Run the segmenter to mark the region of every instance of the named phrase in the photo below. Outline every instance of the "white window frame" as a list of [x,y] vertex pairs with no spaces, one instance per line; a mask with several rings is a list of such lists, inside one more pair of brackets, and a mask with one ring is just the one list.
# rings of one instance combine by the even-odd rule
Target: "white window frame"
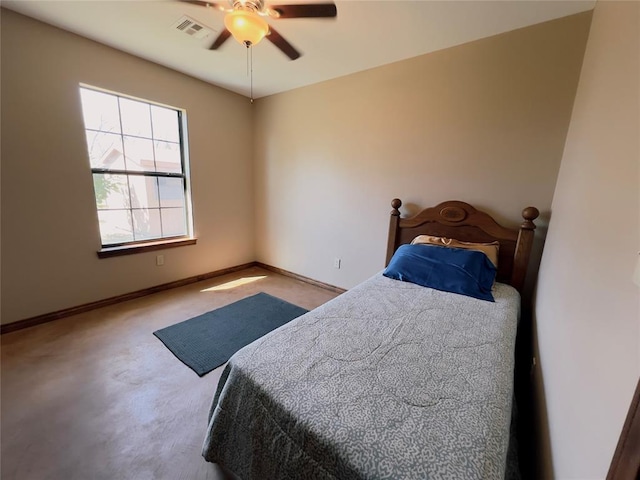
[[[186,233],[182,235],[171,235],[135,240],[135,229],[133,230],[134,240],[116,243],[102,243],[104,237],[100,231],[101,249],[97,252],[99,257],[103,258],[179,246],[196,244],[196,240],[193,235],[194,230],[192,210],[187,125],[186,111],[183,109],[143,99],[81,83],[79,87],[79,94],[83,89],[114,96],[118,99],[118,115],[122,124],[122,113],[120,107],[120,98],[173,110],[178,114],[178,121],[181,167],[181,173],[164,171],[135,170],[123,169],[98,168],[90,165],[93,180],[95,174],[110,174],[126,176],[128,184],[130,177],[161,178],[181,178],[184,190],[184,209]],[[119,135],[124,143],[124,137],[130,137],[120,128],[119,132],[105,132]],[[126,207],[121,210],[128,210],[132,216],[135,209],[131,203]],[[94,197],[97,214],[100,210],[94,186]],[[85,127],[85,137],[88,132],[103,132],[103,131]],[[153,142],[162,140],[154,137],[153,130],[149,139]],[[87,155],[89,155],[89,148],[87,144]]]

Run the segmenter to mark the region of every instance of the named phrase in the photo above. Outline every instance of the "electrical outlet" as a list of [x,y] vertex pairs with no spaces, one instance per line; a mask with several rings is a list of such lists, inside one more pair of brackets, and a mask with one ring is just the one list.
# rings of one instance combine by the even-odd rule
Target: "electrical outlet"
[[159,266],[163,266],[164,264],[164,255],[157,255],[156,258],[156,265]]
[[339,269],[341,268],[341,259],[336,257],[335,259],[334,257],[334,268]]

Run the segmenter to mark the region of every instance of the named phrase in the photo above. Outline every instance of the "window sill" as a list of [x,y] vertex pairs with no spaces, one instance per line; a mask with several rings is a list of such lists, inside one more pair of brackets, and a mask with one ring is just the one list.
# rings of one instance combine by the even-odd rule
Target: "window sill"
[[196,238],[180,238],[182,239],[170,240],[164,240],[160,241],[114,247],[107,247],[102,249],[97,252],[98,258],[107,258],[160,250],[196,244],[197,240]]

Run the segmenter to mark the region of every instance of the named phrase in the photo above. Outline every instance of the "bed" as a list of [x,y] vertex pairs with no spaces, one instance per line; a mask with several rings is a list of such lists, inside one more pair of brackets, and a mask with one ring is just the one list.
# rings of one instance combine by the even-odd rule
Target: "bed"
[[[436,478],[505,479],[512,405],[515,341],[520,309],[520,292],[523,288],[538,211],[531,206],[522,211],[523,223],[517,230],[500,226],[491,216],[462,201],[447,201],[409,218],[400,217],[401,200],[393,199],[385,270],[327,303],[272,332],[237,352],[225,367],[213,400],[202,456],[243,479],[413,479]],[[410,245],[419,234],[483,244],[499,243],[497,268],[476,251],[468,255],[494,269],[495,283],[489,285],[493,302],[388,277],[402,250],[457,253],[462,249]]]

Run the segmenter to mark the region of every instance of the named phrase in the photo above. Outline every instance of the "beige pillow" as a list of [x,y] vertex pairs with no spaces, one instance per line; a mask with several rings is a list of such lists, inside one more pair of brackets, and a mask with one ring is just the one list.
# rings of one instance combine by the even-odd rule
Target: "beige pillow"
[[480,251],[484,253],[494,265],[497,269],[498,261],[499,242],[497,241],[489,243],[481,243],[465,242],[454,239],[450,239],[445,237],[441,237],[426,235],[419,235],[412,240],[411,244],[426,244],[465,249]]

